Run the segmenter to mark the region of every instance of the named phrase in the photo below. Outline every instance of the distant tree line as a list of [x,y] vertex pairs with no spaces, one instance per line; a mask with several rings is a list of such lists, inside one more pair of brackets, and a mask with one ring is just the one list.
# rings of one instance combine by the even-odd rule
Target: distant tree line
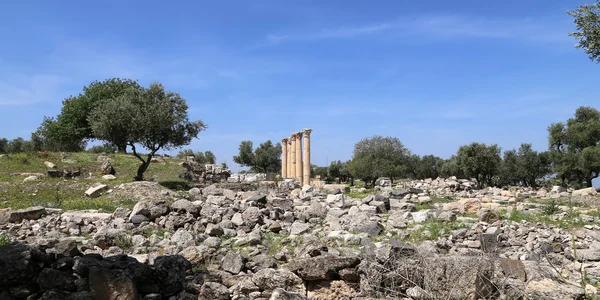
[[574,118],[570,118],[565,122],[553,123],[548,127],[549,137],[549,150],[541,152],[535,151],[530,143],[522,143],[519,148],[504,151],[496,144],[473,143],[461,146],[451,158],[445,159],[431,155],[420,156],[412,153],[404,146],[398,138],[377,136],[363,139],[355,145],[352,159],[346,162],[334,161],[327,167],[312,166],[313,174],[327,181],[352,182],[357,177],[372,186],[379,177],[389,177],[390,179],[407,178],[419,179],[455,176],[459,178],[474,178],[480,186],[500,186],[517,185],[537,187],[542,180],[554,177],[564,186],[580,187],[585,186],[592,187],[592,180],[600,176],[600,111],[591,107],[581,107],[576,110]]

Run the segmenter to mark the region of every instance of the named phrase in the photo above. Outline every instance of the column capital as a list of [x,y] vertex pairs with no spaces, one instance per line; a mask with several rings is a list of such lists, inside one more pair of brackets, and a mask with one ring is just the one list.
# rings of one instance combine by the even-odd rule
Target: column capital
[[310,135],[312,131],[312,129],[303,129],[303,131],[302,131],[305,136],[310,137]]
[[287,144],[288,140],[288,138],[283,138],[281,139],[282,143],[283,144]]
[[300,131],[300,132],[295,133],[297,139],[301,139],[303,135],[303,132]]

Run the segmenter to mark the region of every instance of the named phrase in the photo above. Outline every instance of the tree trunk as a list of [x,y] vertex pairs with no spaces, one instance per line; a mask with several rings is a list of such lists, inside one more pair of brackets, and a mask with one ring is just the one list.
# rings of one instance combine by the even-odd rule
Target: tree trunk
[[144,180],[143,177],[144,172],[146,171],[149,165],[149,163],[147,162],[143,162],[139,167],[137,171],[137,175],[135,176],[135,180],[138,181],[142,181]]

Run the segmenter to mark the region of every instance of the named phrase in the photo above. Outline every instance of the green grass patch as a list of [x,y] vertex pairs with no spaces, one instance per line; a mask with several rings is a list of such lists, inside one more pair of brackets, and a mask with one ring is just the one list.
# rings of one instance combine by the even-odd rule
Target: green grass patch
[[[40,206],[70,210],[94,209],[112,212],[118,207],[133,208],[135,201],[128,199],[114,199],[108,195],[103,195],[97,198],[89,198],[84,195],[85,191],[94,184],[98,182],[106,184],[111,188],[122,183],[132,182],[140,163],[138,159],[130,154],[107,154],[116,172],[116,180],[107,181],[102,179],[99,170],[101,163],[97,161],[99,154],[85,152],[69,154],[66,161],[61,161],[61,153],[26,153],[10,154],[0,157],[0,208],[10,207],[14,209],[20,209],[32,206]],[[182,160],[175,158],[164,158],[165,163],[152,163],[144,175],[147,180],[153,180],[165,187],[175,190],[189,190],[190,185],[178,177],[184,170],[179,164]],[[81,176],[73,179],[40,177],[38,182],[22,182],[25,177],[18,174],[23,173],[37,173],[46,174],[47,169],[43,162],[49,161],[57,165],[57,170],[74,169],[81,171]]]
[[343,194],[346,196],[351,198],[360,199],[364,198],[370,195],[374,195],[377,194],[378,191],[374,189],[366,189],[362,191],[353,191]]
[[540,213],[528,213],[521,211],[513,210],[508,216],[507,220],[516,222],[520,222],[525,221],[531,223],[539,223],[544,224],[550,226],[555,226],[564,229],[569,229],[580,228],[587,224],[580,218],[580,213],[572,209],[561,216],[557,215],[549,215],[544,212]]
[[431,240],[433,241],[437,240],[441,237],[446,236],[451,234],[453,230],[464,228],[468,227],[466,224],[459,222],[444,222],[437,220],[431,220],[419,224],[415,224],[411,226],[414,230],[409,231],[409,235],[402,239],[407,242],[414,243],[419,243],[427,240]]

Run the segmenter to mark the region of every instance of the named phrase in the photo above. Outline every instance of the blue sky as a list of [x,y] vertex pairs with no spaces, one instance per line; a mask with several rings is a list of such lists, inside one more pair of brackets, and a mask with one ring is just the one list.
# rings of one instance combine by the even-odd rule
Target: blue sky
[[575,27],[565,12],[586,2],[580,1],[368,1],[112,1],[7,1],[0,11],[0,137],[27,137],[41,122],[44,115],[53,116],[60,112],[61,101],[92,81],[113,77],[137,78],[143,85],[159,80],[169,89],[179,92],[189,102],[191,118],[204,120],[210,127],[190,146],[197,150],[213,150],[220,162],[225,161],[235,169],[232,159],[241,140],[251,140],[256,144],[269,139],[278,141],[301,128],[312,128],[312,162],[324,166],[328,161],[349,159],[356,141],[375,134],[398,137],[413,153],[432,154],[447,158],[461,145],[473,142],[497,143],[505,149],[517,148],[521,142],[531,142],[538,151],[547,149],[547,127],[550,123],[565,120],[581,105],[598,107],[600,65],[591,62],[583,51],[574,48],[576,41],[567,35]]

